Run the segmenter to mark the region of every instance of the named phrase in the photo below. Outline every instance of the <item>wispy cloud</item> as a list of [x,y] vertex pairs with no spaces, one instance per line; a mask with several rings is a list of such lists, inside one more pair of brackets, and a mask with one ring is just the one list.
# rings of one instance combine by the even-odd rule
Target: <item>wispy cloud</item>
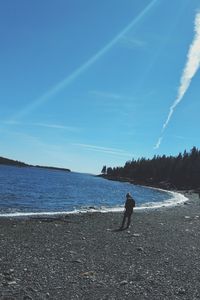
[[195,32],[195,36],[193,41],[189,49],[188,55],[187,56],[187,60],[181,79],[177,97],[171,107],[166,121],[163,126],[163,129],[165,129],[169,122],[174,111],[174,110],[179,103],[181,101],[189,87],[192,79],[196,73],[200,65],[200,13],[197,13],[195,20],[195,26],[194,28]]
[[160,137],[157,142],[155,146],[154,145],[154,149],[158,149],[159,148],[162,141],[163,137]]
[[176,139],[179,139],[184,140],[186,138],[184,136],[176,135],[172,135],[170,136]]
[[[50,143],[36,136],[22,132],[14,130],[3,130],[4,135],[9,138],[11,145],[15,145],[16,140],[22,145],[22,149],[20,151],[14,150],[12,157],[26,162],[31,164],[50,165],[65,167],[70,167],[66,164],[72,163],[69,157],[71,155],[68,151],[67,145],[62,145],[55,143]],[[12,149],[10,151],[12,154]],[[12,148],[15,149],[15,147]],[[24,145],[24,150],[23,148]]]
[[80,128],[70,126],[66,126],[57,124],[53,124],[41,123],[30,123],[30,125],[35,126],[43,127],[47,128],[58,129],[69,131],[75,132],[80,131]]
[[71,144],[75,146],[81,147],[89,151],[93,151],[98,152],[109,154],[120,156],[131,157],[134,155],[132,154],[127,152],[127,151],[120,149],[105,147],[94,145],[88,144],[76,143]]
[[110,113],[119,115],[122,117],[126,117],[129,113],[129,112],[134,110],[136,105],[136,102],[134,101],[134,97],[130,97],[126,95],[116,93],[112,92],[93,90],[89,91],[89,93],[94,103],[95,100],[95,105],[106,108],[106,113]]
[[4,121],[1,123],[8,125],[14,126],[17,125],[30,126],[34,126],[48,128],[53,129],[64,130],[73,132],[77,132],[81,130],[80,128],[71,126],[67,126],[58,124],[42,123],[38,122],[34,122],[26,123],[18,121],[10,120],[8,121]]
[[107,100],[104,102],[101,101],[102,104],[107,104],[111,103],[112,105],[114,104],[118,104],[123,105],[123,106],[129,102],[133,103],[134,97],[132,97],[125,95],[112,92],[102,91],[95,90],[91,90],[90,92],[89,90],[89,95],[93,96],[94,97],[99,100]]
[[[186,64],[183,70],[178,91],[177,97],[171,106],[166,120],[163,125],[162,132],[163,133],[170,121],[176,107],[181,101],[182,100],[190,85],[193,77],[194,77],[200,66],[200,12],[198,12],[195,17],[194,28],[195,33],[194,38],[191,44],[188,52]],[[160,145],[159,141],[162,141],[161,137],[160,137],[155,147],[157,149]]]
[[148,3],[142,11],[125,27],[112,39],[102,48],[98,51],[89,59],[85,62],[73,72],[61,81],[56,84],[50,89],[45,93],[36,99],[27,106],[25,107],[15,115],[12,119],[13,120],[18,119],[29,113],[48,101],[49,99],[53,97],[68,86],[102,57],[116,45],[123,36],[124,36],[138,24],[148,13],[158,2],[158,0],[152,0],[152,1]]
[[6,125],[21,125],[22,123],[18,121],[12,120],[9,120],[1,122]]
[[121,100],[125,98],[125,97],[119,94],[108,92],[93,90],[88,92],[90,93],[89,94],[96,97],[101,98],[105,98],[115,100]]
[[119,45],[129,49],[132,49],[144,47],[146,44],[147,43],[143,41],[138,39],[126,36],[125,36],[121,38],[119,42]]

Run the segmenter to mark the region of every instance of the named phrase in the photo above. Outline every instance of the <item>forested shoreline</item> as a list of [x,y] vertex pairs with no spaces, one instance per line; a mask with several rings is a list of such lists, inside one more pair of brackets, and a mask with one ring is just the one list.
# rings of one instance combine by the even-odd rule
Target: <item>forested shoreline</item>
[[58,167],[45,166],[35,165],[30,165],[20,161],[9,159],[4,157],[0,157],[0,165],[4,165],[20,167],[30,167],[46,169],[62,171],[65,171],[70,172],[70,169]]
[[102,170],[102,177],[113,180],[128,181],[135,184],[147,185],[151,186],[164,188],[169,189],[176,189],[180,190],[189,189],[193,189],[200,190],[200,150],[195,147],[193,147],[189,152],[185,150],[183,153],[180,153],[176,156],[165,156],[167,155],[159,156],[160,155],[155,156],[151,159],[142,158],[135,160],[127,161],[123,167],[113,167],[113,168],[104,166]]
[[6,165],[15,166],[24,167],[28,167],[29,165],[24,163],[20,161],[9,159],[4,157],[0,157],[0,165]]

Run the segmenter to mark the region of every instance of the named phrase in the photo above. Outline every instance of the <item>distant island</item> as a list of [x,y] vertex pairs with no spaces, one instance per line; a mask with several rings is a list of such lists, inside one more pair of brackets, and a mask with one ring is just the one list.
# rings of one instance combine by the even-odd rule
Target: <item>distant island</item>
[[0,157],[0,165],[6,165],[20,167],[29,167],[40,168],[54,170],[65,171],[69,172],[72,170],[65,168],[55,167],[47,166],[33,165],[27,164],[23,162],[19,161],[6,158],[2,157]]
[[186,150],[182,153],[180,153],[176,156],[168,156],[164,155],[160,156],[159,155],[155,156],[151,159],[147,159],[143,157],[136,160],[127,161],[123,167],[109,167],[103,166],[100,176],[111,180],[124,181],[129,182],[135,184],[144,185],[166,189],[170,190],[195,190],[200,193],[200,151],[194,146],[188,153]]

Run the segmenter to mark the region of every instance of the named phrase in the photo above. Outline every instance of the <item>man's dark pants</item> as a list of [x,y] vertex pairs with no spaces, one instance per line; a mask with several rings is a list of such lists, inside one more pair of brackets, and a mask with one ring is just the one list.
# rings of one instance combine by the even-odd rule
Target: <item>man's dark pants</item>
[[128,219],[127,222],[127,229],[130,225],[131,220],[132,210],[131,212],[127,211],[126,212],[125,210],[123,219],[122,223],[121,228],[123,228],[125,224],[126,218]]

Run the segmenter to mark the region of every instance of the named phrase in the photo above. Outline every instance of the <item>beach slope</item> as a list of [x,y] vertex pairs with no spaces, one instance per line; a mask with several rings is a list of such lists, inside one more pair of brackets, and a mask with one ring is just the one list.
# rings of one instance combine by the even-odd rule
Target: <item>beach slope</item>
[[110,299],[160,299],[200,299],[200,262],[199,258],[200,242],[200,202],[197,194],[190,194],[188,203],[174,207],[134,212],[131,226],[128,230],[118,231],[122,218],[122,213],[91,213],[63,216],[52,218],[10,219],[0,218],[0,299],[8,300],[17,299],[71,299]]

